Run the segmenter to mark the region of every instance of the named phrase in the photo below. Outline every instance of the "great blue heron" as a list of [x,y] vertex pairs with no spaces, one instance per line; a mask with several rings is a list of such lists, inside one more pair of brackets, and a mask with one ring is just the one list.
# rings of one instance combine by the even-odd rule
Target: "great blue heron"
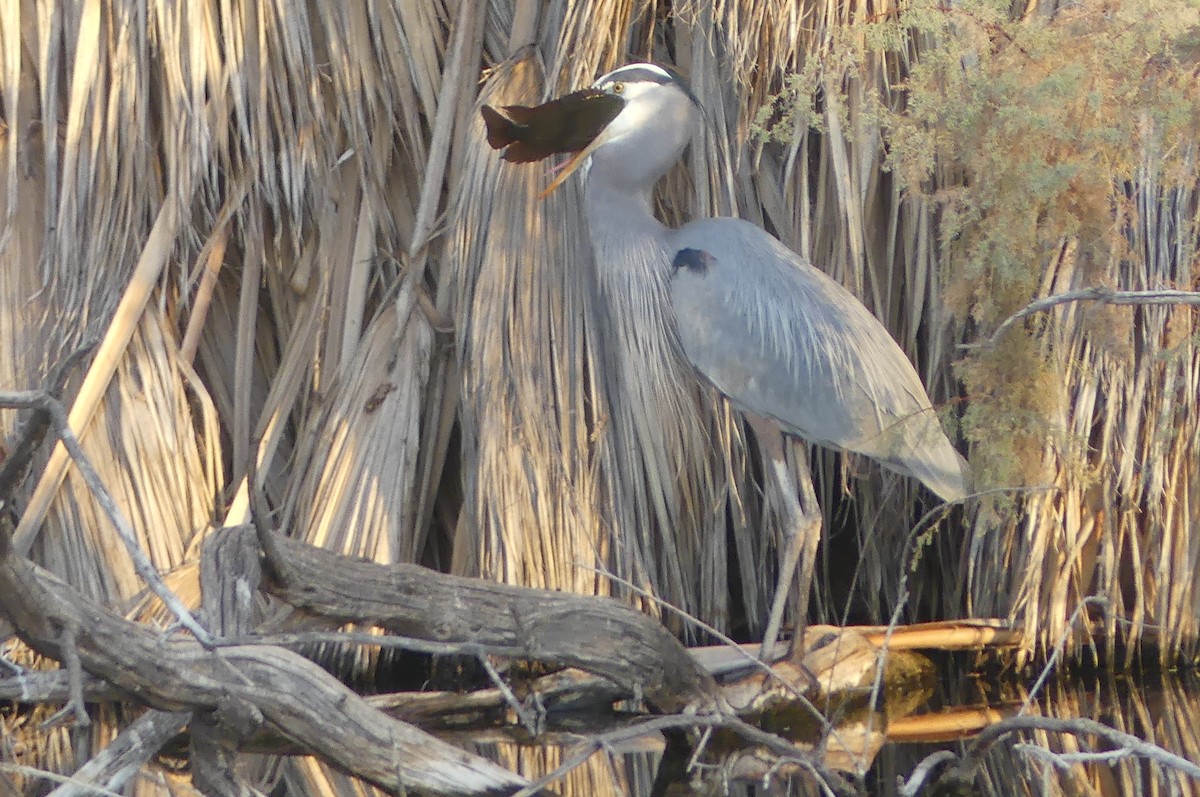
[[662,225],[652,213],[652,189],[659,178],[681,157],[702,117],[697,99],[677,72],[644,62],[625,66],[600,77],[593,86],[537,107],[506,106],[507,117],[484,105],[489,143],[513,162],[537,161],[553,153],[574,153],[543,193],[544,197],[586,163],[585,213],[597,268],[622,273],[617,289],[664,301],[672,309],[676,355],[683,354],[698,373],[745,413],[788,503],[789,532],[762,647],[763,658],[771,655],[798,562],[803,562],[798,581],[798,622],[804,621],[821,521],[806,462],[798,462],[800,497],[789,483],[784,457],[784,434],[870,456],[892,470],[918,479],[945,501],[961,500],[967,493],[967,467],[942,430],[919,376],[889,332],[853,295],[759,227],[735,218],[702,218],[675,230]]

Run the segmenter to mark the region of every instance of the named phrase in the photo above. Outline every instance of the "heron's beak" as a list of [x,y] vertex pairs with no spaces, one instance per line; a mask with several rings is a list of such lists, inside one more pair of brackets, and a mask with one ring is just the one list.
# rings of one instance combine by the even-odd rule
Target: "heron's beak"
[[557,169],[556,175],[552,181],[538,196],[539,201],[544,199],[564,183],[586,160],[590,155],[600,144],[604,143],[605,138],[603,128],[583,149],[578,151],[564,164]]
[[488,105],[482,108],[489,144],[495,149],[504,149],[503,159],[517,163],[538,161],[556,153],[574,153],[573,157],[562,167],[555,179],[540,197],[546,196],[564,182],[603,140],[603,132],[624,107],[625,100],[597,89],[584,89],[535,107],[505,106],[503,115]]

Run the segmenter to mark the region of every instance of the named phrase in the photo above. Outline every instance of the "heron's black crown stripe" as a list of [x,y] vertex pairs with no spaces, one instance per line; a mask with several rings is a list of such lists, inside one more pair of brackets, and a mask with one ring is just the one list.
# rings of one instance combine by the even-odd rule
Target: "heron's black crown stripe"
[[699,101],[691,90],[686,80],[673,68],[661,66],[656,64],[631,64],[617,69],[600,79],[607,82],[621,81],[626,82],[649,82],[661,85],[675,85],[683,91],[699,106]]
[[682,267],[702,276],[707,273],[710,263],[716,261],[714,257],[706,251],[688,248],[683,248],[675,255],[672,265],[672,274]]

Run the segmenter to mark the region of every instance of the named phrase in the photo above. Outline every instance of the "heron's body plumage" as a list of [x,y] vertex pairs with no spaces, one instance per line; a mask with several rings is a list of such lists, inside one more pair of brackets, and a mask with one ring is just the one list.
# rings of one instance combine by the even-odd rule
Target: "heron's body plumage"
[[672,250],[704,253],[704,268],[674,267],[670,282],[671,303],[680,345],[696,370],[741,408],[776,420],[786,431],[816,443],[864,454],[903,474],[917,478],[945,500],[960,500],[966,493],[965,463],[946,437],[917,372],[884,326],[847,290],[757,226],[731,217],[695,221],[674,232]]
[[[597,268],[597,281],[613,334],[624,340],[618,350],[631,354],[648,347],[656,349],[623,363],[632,376],[661,383],[678,381],[677,357],[689,361],[691,367],[741,409],[775,420],[785,431],[820,444],[864,454],[899,473],[915,477],[945,500],[960,500],[968,491],[967,465],[948,440],[918,374],[890,333],[855,296],[758,226],[733,218],[701,218],[675,230],[664,226],[652,213],[652,189],[657,180],[682,153],[699,120],[694,98],[673,75],[662,74],[656,81],[628,84],[625,109],[592,145],[585,187],[585,210]],[[598,80],[593,89],[606,90],[646,68],[629,66]]]

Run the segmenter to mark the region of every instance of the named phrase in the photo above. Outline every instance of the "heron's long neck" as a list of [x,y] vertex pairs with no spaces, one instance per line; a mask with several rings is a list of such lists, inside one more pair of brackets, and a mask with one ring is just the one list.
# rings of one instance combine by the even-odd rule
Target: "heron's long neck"
[[654,217],[651,205],[651,187],[633,193],[615,187],[593,172],[585,185],[585,207],[601,288],[610,295],[623,289],[635,289],[646,283],[654,283],[646,289],[664,291],[671,260],[668,249],[671,231]]
[[592,279],[594,322],[588,336],[600,360],[593,372],[605,397],[600,410],[608,413],[597,429],[597,459],[608,473],[607,501],[619,543],[641,551],[645,559],[635,566],[657,574],[662,583],[679,583],[684,591],[692,590],[695,568],[665,556],[656,561],[657,539],[676,534],[707,540],[725,537],[724,515],[708,509],[722,501],[710,464],[712,446],[708,434],[712,407],[697,392],[697,381],[679,343],[669,293],[669,281],[674,233],[653,216],[649,189],[631,194],[601,180],[594,167],[585,190],[585,207],[595,261]]
[[[632,193],[614,186],[591,173],[585,191],[585,205],[595,262],[595,272],[602,350],[627,385],[639,385],[634,392],[659,395],[653,402],[678,403],[690,383],[690,373],[677,340],[669,297],[668,282],[672,256],[672,231],[657,220],[651,210],[650,190]],[[642,411],[662,413],[659,407],[645,407]]]

